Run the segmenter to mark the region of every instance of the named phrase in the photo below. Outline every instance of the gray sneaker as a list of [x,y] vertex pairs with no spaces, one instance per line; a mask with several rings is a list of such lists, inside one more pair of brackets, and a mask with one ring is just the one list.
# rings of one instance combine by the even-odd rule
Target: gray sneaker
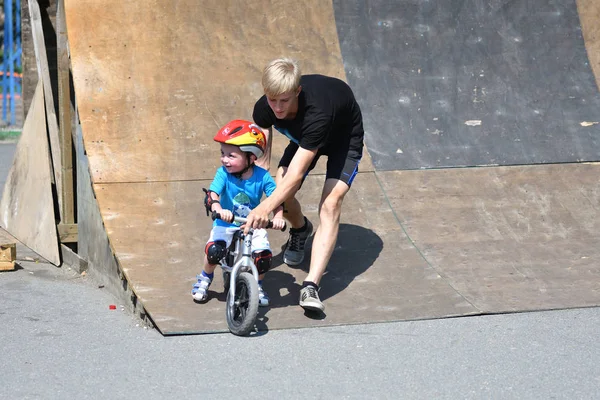
[[300,296],[299,305],[306,310],[311,311],[318,311],[323,312],[325,308],[319,297],[318,292],[313,286],[308,286],[303,288],[302,288],[300,292]]
[[301,232],[294,228],[290,228],[290,234],[284,254],[284,262],[291,266],[299,265],[304,260],[305,246],[306,240],[313,234],[313,224],[306,218],[306,227],[305,231]]

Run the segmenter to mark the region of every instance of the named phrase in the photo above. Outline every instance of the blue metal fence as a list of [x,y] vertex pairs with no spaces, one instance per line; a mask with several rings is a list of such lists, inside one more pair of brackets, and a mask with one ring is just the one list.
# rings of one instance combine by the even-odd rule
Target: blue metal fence
[[14,70],[21,70],[21,57],[22,53],[21,42],[21,33],[20,0],[4,0],[4,11],[5,15],[4,28],[4,45],[2,71],[0,71],[2,78],[2,119],[7,123],[14,126],[16,123],[16,98],[21,96],[22,78],[22,74]]

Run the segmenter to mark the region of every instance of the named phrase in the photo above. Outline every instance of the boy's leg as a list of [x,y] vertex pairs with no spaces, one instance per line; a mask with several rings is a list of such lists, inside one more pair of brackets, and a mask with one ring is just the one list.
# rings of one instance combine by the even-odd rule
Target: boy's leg
[[213,275],[215,270],[218,265],[219,264],[212,264],[207,260],[207,256],[205,254],[204,261],[204,265],[203,272],[204,272],[209,275]]
[[206,253],[204,259],[204,265],[203,270],[200,275],[196,276],[197,281],[193,286],[191,293],[195,301],[202,302],[208,300],[208,289],[210,286],[214,277],[214,271],[217,265],[215,263],[214,265],[209,262]]
[[204,301],[208,299],[208,289],[211,284],[214,277],[214,272],[220,261],[225,255],[227,246],[231,241],[231,236],[233,235],[227,233],[223,227],[214,227],[211,231],[209,239],[205,247],[204,262],[203,270],[201,274],[197,276],[197,281],[193,286],[191,293],[195,301]]
[[252,241],[252,254],[254,263],[258,270],[259,274],[258,288],[259,292],[259,306],[264,307],[269,306],[270,302],[270,298],[262,286],[262,282],[266,273],[272,267],[272,255],[266,229],[255,229]]

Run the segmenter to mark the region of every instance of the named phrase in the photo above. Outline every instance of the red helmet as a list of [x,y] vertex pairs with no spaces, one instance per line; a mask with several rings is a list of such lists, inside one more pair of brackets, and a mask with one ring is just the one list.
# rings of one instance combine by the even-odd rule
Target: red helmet
[[243,152],[252,152],[258,159],[262,156],[265,150],[266,142],[266,136],[257,124],[244,120],[232,120],[220,129],[213,139],[218,142],[238,146]]

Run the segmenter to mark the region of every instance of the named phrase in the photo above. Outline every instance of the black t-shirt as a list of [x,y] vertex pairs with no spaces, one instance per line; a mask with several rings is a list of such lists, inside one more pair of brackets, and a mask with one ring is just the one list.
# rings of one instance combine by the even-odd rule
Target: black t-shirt
[[363,139],[364,135],[361,111],[349,86],[344,82],[336,78],[319,75],[302,75],[300,82],[302,89],[298,98],[298,112],[293,120],[278,120],[268,104],[266,96],[262,96],[255,104],[253,115],[254,122],[263,128],[273,127],[303,148],[309,150],[319,149],[321,154],[329,154],[331,150],[342,149],[350,149],[362,153]]

